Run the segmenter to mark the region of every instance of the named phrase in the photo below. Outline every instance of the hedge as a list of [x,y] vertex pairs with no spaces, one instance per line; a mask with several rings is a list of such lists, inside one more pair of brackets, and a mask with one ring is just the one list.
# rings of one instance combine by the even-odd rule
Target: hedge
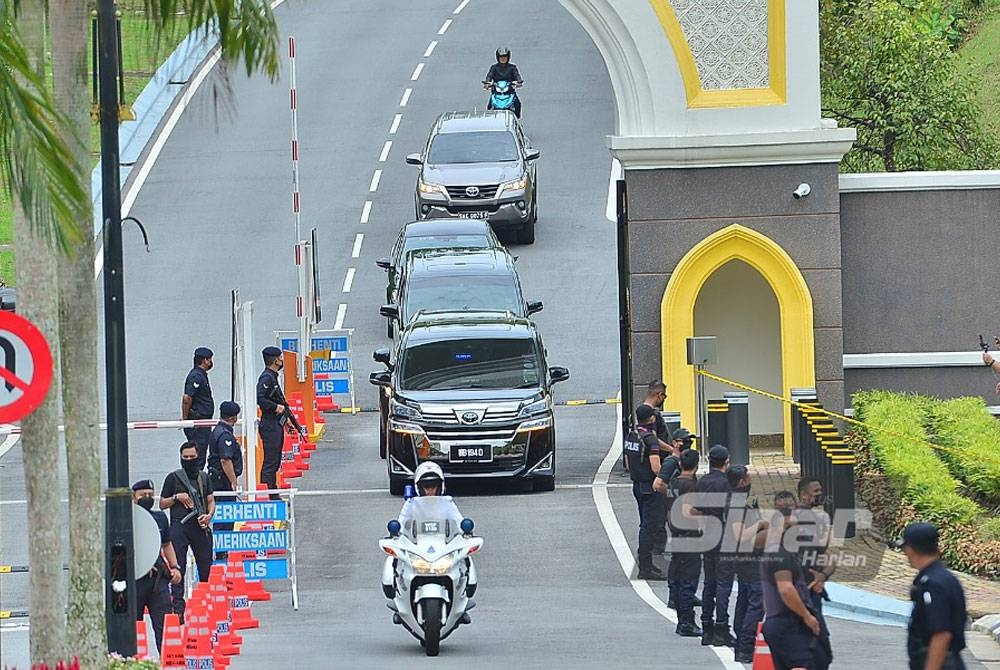
[[962,482],[969,492],[990,508],[1000,506],[1000,423],[987,412],[985,402],[979,398],[958,398],[943,402],[930,404],[927,426],[934,442],[946,448],[938,452],[939,456],[947,465],[952,474]]

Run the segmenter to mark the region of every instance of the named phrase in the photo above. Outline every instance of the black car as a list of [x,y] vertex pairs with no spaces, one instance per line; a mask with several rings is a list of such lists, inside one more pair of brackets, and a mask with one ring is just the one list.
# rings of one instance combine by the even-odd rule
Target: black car
[[376,265],[387,272],[386,302],[391,303],[395,301],[397,283],[410,252],[425,250],[461,250],[484,249],[504,249],[487,221],[476,220],[433,219],[431,220],[415,221],[404,224],[391,249],[389,256],[377,260]]
[[5,286],[0,288],[0,310],[16,312],[16,289]]
[[530,481],[536,490],[553,490],[555,483],[555,429],[551,385],[570,378],[567,368],[547,366],[546,351],[535,325],[530,320],[501,312],[461,312],[417,321],[401,332],[393,356],[388,348],[376,351],[373,358],[389,369],[371,373],[370,382],[380,387],[380,455],[386,459],[390,492],[398,496],[420,462],[430,459],[440,465],[449,478],[510,478]]
[[419,251],[410,252],[399,280],[395,303],[380,307],[380,314],[388,319],[389,337],[393,336],[394,324],[401,329],[415,319],[420,312],[431,311],[493,310],[508,311],[519,317],[525,317],[542,310],[542,302],[528,302],[524,300],[513,257],[504,248],[479,250]]

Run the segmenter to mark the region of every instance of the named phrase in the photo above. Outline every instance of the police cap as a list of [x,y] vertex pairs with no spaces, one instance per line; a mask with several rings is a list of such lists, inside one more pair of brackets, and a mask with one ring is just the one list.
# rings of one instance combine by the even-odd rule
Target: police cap
[[272,346],[266,346],[262,351],[262,355],[265,360],[276,357],[281,356],[282,352],[278,347]]
[[655,411],[650,405],[642,404],[637,407],[635,412],[637,421],[641,424],[645,424],[655,415]]
[[708,453],[709,461],[714,464],[723,464],[730,456],[730,452],[725,446],[717,444],[712,446]]
[[220,417],[226,418],[238,416],[241,410],[241,409],[238,403],[231,401],[224,401],[219,405]]
[[690,439],[694,439],[698,438],[685,428],[681,427],[676,430],[672,433],[672,439],[678,439],[683,440]]
[[915,522],[910,524],[905,528],[902,538],[897,545],[901,547],[909,546],[920,554],[932,554],[937,553],[938,549],[939,537],[938,529],[933,524],[924,522]]
[[194,350],[194,356],[202,358],[213,358],[213,351],[206,347],[199,347]]
[[144,479],[135,482],[132,486],[131,489],[136,492],[142,490],[147,490],[145,489],[153,490],[155,489],[154,482],[150,479]]

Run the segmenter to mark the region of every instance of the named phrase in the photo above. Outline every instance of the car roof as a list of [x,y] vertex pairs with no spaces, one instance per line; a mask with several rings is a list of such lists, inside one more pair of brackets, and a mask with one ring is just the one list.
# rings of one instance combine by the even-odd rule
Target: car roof
[[454,338],[480,339],[485,337],[515,339],[535,338],[536,325],[527,318],[519,317],[510,312],[499,311],[477,310],[478,311],[422,311],[418,318],[409,324],[404,331],[404,338],[407,343],[413,343]]
[[506,275],[515,274],[513,257],[504,249],[444,250],[422,250],[411,252],[409,259],[409,276],[428,275],[445,276],[472,275]]
[[508,110],[488,110],[472,112],[447,112],[439,116],[434,126],[433,133],[448,133],[494,131],[511,131],[516,127],[517,121],[516,117]]
[[491,231],[487,221],[479,219],[459,219],[444,218],[414,221],[404,224],[404,238],[441,235],[482,234],[489,235]]

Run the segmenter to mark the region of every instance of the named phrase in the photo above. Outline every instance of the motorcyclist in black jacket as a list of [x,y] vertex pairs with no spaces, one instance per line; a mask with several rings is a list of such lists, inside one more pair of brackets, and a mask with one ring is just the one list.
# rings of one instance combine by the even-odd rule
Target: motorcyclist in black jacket
[[[519,73],[517,66],[510,61],[510,49],[502,47],[495,50],[496,62],[490,68],[485,80],[489,89],[495,81],[506,81],[518,86],[523,85],[523,81]],[[520,119],[521,107],[520,96],[515,93],[515,99],[512,112]]]

